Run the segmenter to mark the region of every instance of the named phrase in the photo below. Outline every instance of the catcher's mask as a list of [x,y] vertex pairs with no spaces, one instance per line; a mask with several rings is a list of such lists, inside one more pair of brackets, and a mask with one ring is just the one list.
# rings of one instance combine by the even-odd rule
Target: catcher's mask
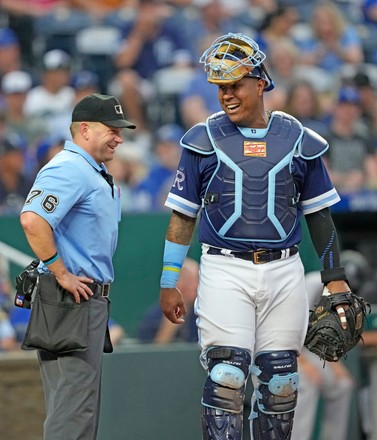
[[269,91],[274,88],[274,84],[263,63],[266,56],[259,48],[258,44],[250,38],[242,34],[230,33],[216,39],[212,44],[202,55],[199,62],[203,64],[206,72],[208,82],[216,84],[230,84],[239,80],[244,77],[251,77],[263,79],[265,82],[265,91]]

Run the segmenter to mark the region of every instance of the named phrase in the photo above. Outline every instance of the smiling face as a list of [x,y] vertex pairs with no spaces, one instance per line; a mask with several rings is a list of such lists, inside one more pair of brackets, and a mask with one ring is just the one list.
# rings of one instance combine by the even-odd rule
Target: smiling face
[[265,81],[257,78],[244,77],[239,80],[230,84],[222,84],[218,86],[218,97],[221,107],[233,123],[242,127],[263,128],[267,125],[263,101],[263,93],[265,85]]
[[[122,133],[122,128],[111,127],[99,122],[76,122],[72,124],[75,135],[74,136],[74,142],[88,152],[98,164],[112,160],[117,146],[123,142]],[[76,124],[77,129],[74,128]]]

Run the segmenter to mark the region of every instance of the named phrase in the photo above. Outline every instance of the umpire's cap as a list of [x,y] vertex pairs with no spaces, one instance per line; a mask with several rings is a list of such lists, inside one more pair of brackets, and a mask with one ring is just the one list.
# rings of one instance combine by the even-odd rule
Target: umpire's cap
[[93,122],[100,122],[111,127],[136,129],[135,125],[125,119],[121,105],[117,98],[112,96],[95,93],[85,97],[77,103],[72,112],[72,122],[80,122],[84,121]]

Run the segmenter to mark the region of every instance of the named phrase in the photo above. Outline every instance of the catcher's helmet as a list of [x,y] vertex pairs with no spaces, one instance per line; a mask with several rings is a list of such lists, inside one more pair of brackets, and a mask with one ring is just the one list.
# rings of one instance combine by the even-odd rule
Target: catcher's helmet
[[258,44],[250,38],[240,33],[230,33],[216,39],[212,44],[202,55],[199,62],[203,64],[206,72],[208,82],[216,84],[229,84],[235,82],[244,77],[251,77],[263,79],[265,82],[265,91],[269,91],[274,88],[274,84],[263,63],[266,57],[265,53],[260,50]]

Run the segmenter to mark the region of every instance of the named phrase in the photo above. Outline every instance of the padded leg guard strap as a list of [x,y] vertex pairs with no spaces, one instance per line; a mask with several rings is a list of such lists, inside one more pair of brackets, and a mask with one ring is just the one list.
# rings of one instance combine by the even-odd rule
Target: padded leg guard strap
[[243,415],[231,413],[214,408],[204,407],[202,409],[202,424],[203,440],[241,440],[243,431]]

